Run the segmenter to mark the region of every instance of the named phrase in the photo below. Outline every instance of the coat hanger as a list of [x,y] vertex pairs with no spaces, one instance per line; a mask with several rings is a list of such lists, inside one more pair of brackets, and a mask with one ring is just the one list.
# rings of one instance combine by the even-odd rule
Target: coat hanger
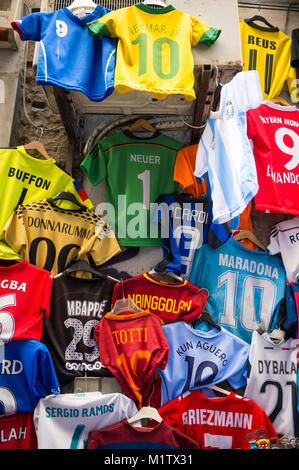
[[220,331],[221,329],[220,325],[217,324],[213,319],[210,314],[206,311],[204,311],[198,320],[199,321],[206,322],[210,325],[214,327]]
[[[207,387],[215,391],[216,391],[225,395],[230,395],[232,391],[226,390],[216,385],[212,385],[212,386]],[[239,395],[235,394],[236,397],[241,398],[243,398]]]
[[96,3],[91,0],[74,0],[67,8],[70,10],[74,10],[78,8],[91,9],[92,12],[98,5]]
[[56,205],[54,203],[54,201],[61,200],[67,200],[74,203],[76,205],[80,208],[86,210],[86,206],[85,206],[79,202],[76,198],[73,193],[65,192],[60,192],[55,196],[48,199],[48,200],[52,205]]
[[142,407],[135,415],[128,419],[127,420],[130,424],[137,421],[137,420],[146,419],[152,419],[158,422],[162,422],[162,418],[158,412],[157,409],[149,406],[145,406],[147,407]]
[[24,149],[27,151],[28,150],[37,150],[45,159],[49,159],[51,158],[48,154],[43,144],[39,141],[32,141],[27,144],[24,145]]
[[277,97],[273,97],[270,101],[274,103],[279,105],[286,106],[290,107],[291,105],[283,98],[279,96],[275,96]]
[[248,230],[239,230],[234,236],[233,234],[233,238],[237,241],[244,240],[242,239],[247,239],[251,241],[254,244],[261,249],[261,250],[266,251],[266,249],[262,243],[258,240],[252,231]]
[[143,4],[156,7],[160,7],[162,8],[167,6],[165,1],[161,0],[144,0],[143,3]]
[[138,307],[131,298],[126,298],[124,294],[124,283],[123,279],[121,279],[122,293],[122,298],[115,301],[114,305],[110,313],[114,315],[118,315],[124,312],[136,313],[144,311]]
[[67,274],[78,271],[83,271],[88,272],[95,275],[97,277],[104,280],[108,277],[107,275],[98,271],[91,266],[85,261],[84,260],[80,260],[67,268],[63,271]]
[[138,129],[144,129],[154,133],[156,132],[156,129],[146,120],[142,118],[134,122],[128,129],[131,132],[133,132]]
[[183,278],[179,276],[172,271],[157,271],[154,269],[153,269],[147,273],[152,276],[159,279],[162,277],[162,279],[168,276],[173,280],[180,282],[183,282]]
[[258,15],[254,15],[253,17],[246,19],[245,20],[246,23],[254,27],[258,27],[259,26],[254,23],[257,21],[263,22],[268,28],[273,30],[278,31],[278,28],[269,23],[263,16]]

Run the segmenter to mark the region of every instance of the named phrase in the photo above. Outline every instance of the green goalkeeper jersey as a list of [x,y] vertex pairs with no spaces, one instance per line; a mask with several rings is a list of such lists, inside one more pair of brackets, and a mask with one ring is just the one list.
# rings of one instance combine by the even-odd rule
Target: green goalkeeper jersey
[[158,225],[152,221],[156,206],[156,201],[161,194],[170,194],[179,190],[179,185],[173,179],[174,167],[178,150],[182,148],[184,144],[157,131],[150,137],[139,137],[126,130],[102,139],[94,144],[80,166],[94,186],[106,179],[106,197],[107,219],[114,229],[118,241],[121,246],[161,246],[161,239]]

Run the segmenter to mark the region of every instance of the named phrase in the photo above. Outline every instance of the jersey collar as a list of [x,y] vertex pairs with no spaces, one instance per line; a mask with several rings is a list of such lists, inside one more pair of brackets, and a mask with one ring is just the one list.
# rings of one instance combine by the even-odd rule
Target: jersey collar
[[152,315],[150,311],[149,310],[145,310],[143,311],[134,313],[130,312],[124,312],[120,314],[114,314],[110,312],[105,315],[105,318],[111,320],[130,320],[139,318],[144,317],[150,314]]
[[168,5],[164,7],[160,8],[154,8],[141,2],[134,5],[136,7],[147,13],[154,14],[164,14],[175,10],[175,9],[172,5]]
[[80,18],[73,13],[67,7],[63,8],[63,12],[73,21],[76,23],[81,24],[85,24],[94,20],[101,17],[104,9],[101,5],[97,5],[97,6],[93,11],[82,18]]
[[175,283],[170,282],[166,282],[159,279],[157,279],[149,274],[150,273],[144,273],[143,276],[145,279],[151,282],[161,286],[170,287],[182,287],[186,285],[187,284],[187,280],[185,279],[184,278],[182,282],[173,282]]

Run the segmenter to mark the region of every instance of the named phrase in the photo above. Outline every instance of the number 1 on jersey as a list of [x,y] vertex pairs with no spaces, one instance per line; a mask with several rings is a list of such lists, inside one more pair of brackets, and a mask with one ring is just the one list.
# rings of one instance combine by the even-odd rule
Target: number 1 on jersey
[[150,170],[145,170],[144,172],[138,175],[137,174],[137,178],[143,182],[143,208],[147,210],[150,208]]

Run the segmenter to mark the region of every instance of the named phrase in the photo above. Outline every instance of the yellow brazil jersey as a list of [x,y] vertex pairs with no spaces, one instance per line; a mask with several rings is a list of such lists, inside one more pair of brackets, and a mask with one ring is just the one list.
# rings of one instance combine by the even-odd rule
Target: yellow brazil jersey
[[70,262],[81,260],[92,262],[96,265],[101,265],[121,251],[113,231],[108,223],[88,208],[70,209],[64,209],[57,207],[54,201],[50,198],[49,199],[21,205],[12,213],[3,230],[5,240],[22,258],[33,264],[49,271],[54,275],[64,270]]
[[[42,160],[30,156],[25,150],[23,146],[19,146],[15,148],[1,148],[0,151],[0,251],[0,258],[5,259],[13,259],[18,257],[14,251],[5,243],[3,233],[3,227],[14,210],[19,204],[33,202],[57,195],[60,192],[65,191],[73,193],[81,204],[82,204],[93,210],[93,204],[87,196],[80,184],[66,172],[59,167],[53,158]],[[65,202],[63,207],[72,207],[70,202]]]
[[271,99],[274,97],[279,96],[286,81],[288,86],[290,96],[293,102],[297,102],[296,93],[297,86],[296,81],[296,69],[290,66],[292,40],[287,35],[277,28],[270,28],[257,25],[252,26],[244,20],[240,20],[240,29],[243,63],[243,70],[257,70],[259,74],[264,100]]
[[198,19],[190,15],[175,9],[172,5],[157,9],[141,3],[135,5],[110,12],[102,18],[87,24],[92,33],[118,39],[115,74],[115,88],[120,94],[133,90],[138,90],[152,93],[154,98],[163,98],[171,94],[183,94],[188,101],[196,98],[194,91],[193,57],[191,48],[202,42],[211,46],[219,35],[221,30],[208,26]]

